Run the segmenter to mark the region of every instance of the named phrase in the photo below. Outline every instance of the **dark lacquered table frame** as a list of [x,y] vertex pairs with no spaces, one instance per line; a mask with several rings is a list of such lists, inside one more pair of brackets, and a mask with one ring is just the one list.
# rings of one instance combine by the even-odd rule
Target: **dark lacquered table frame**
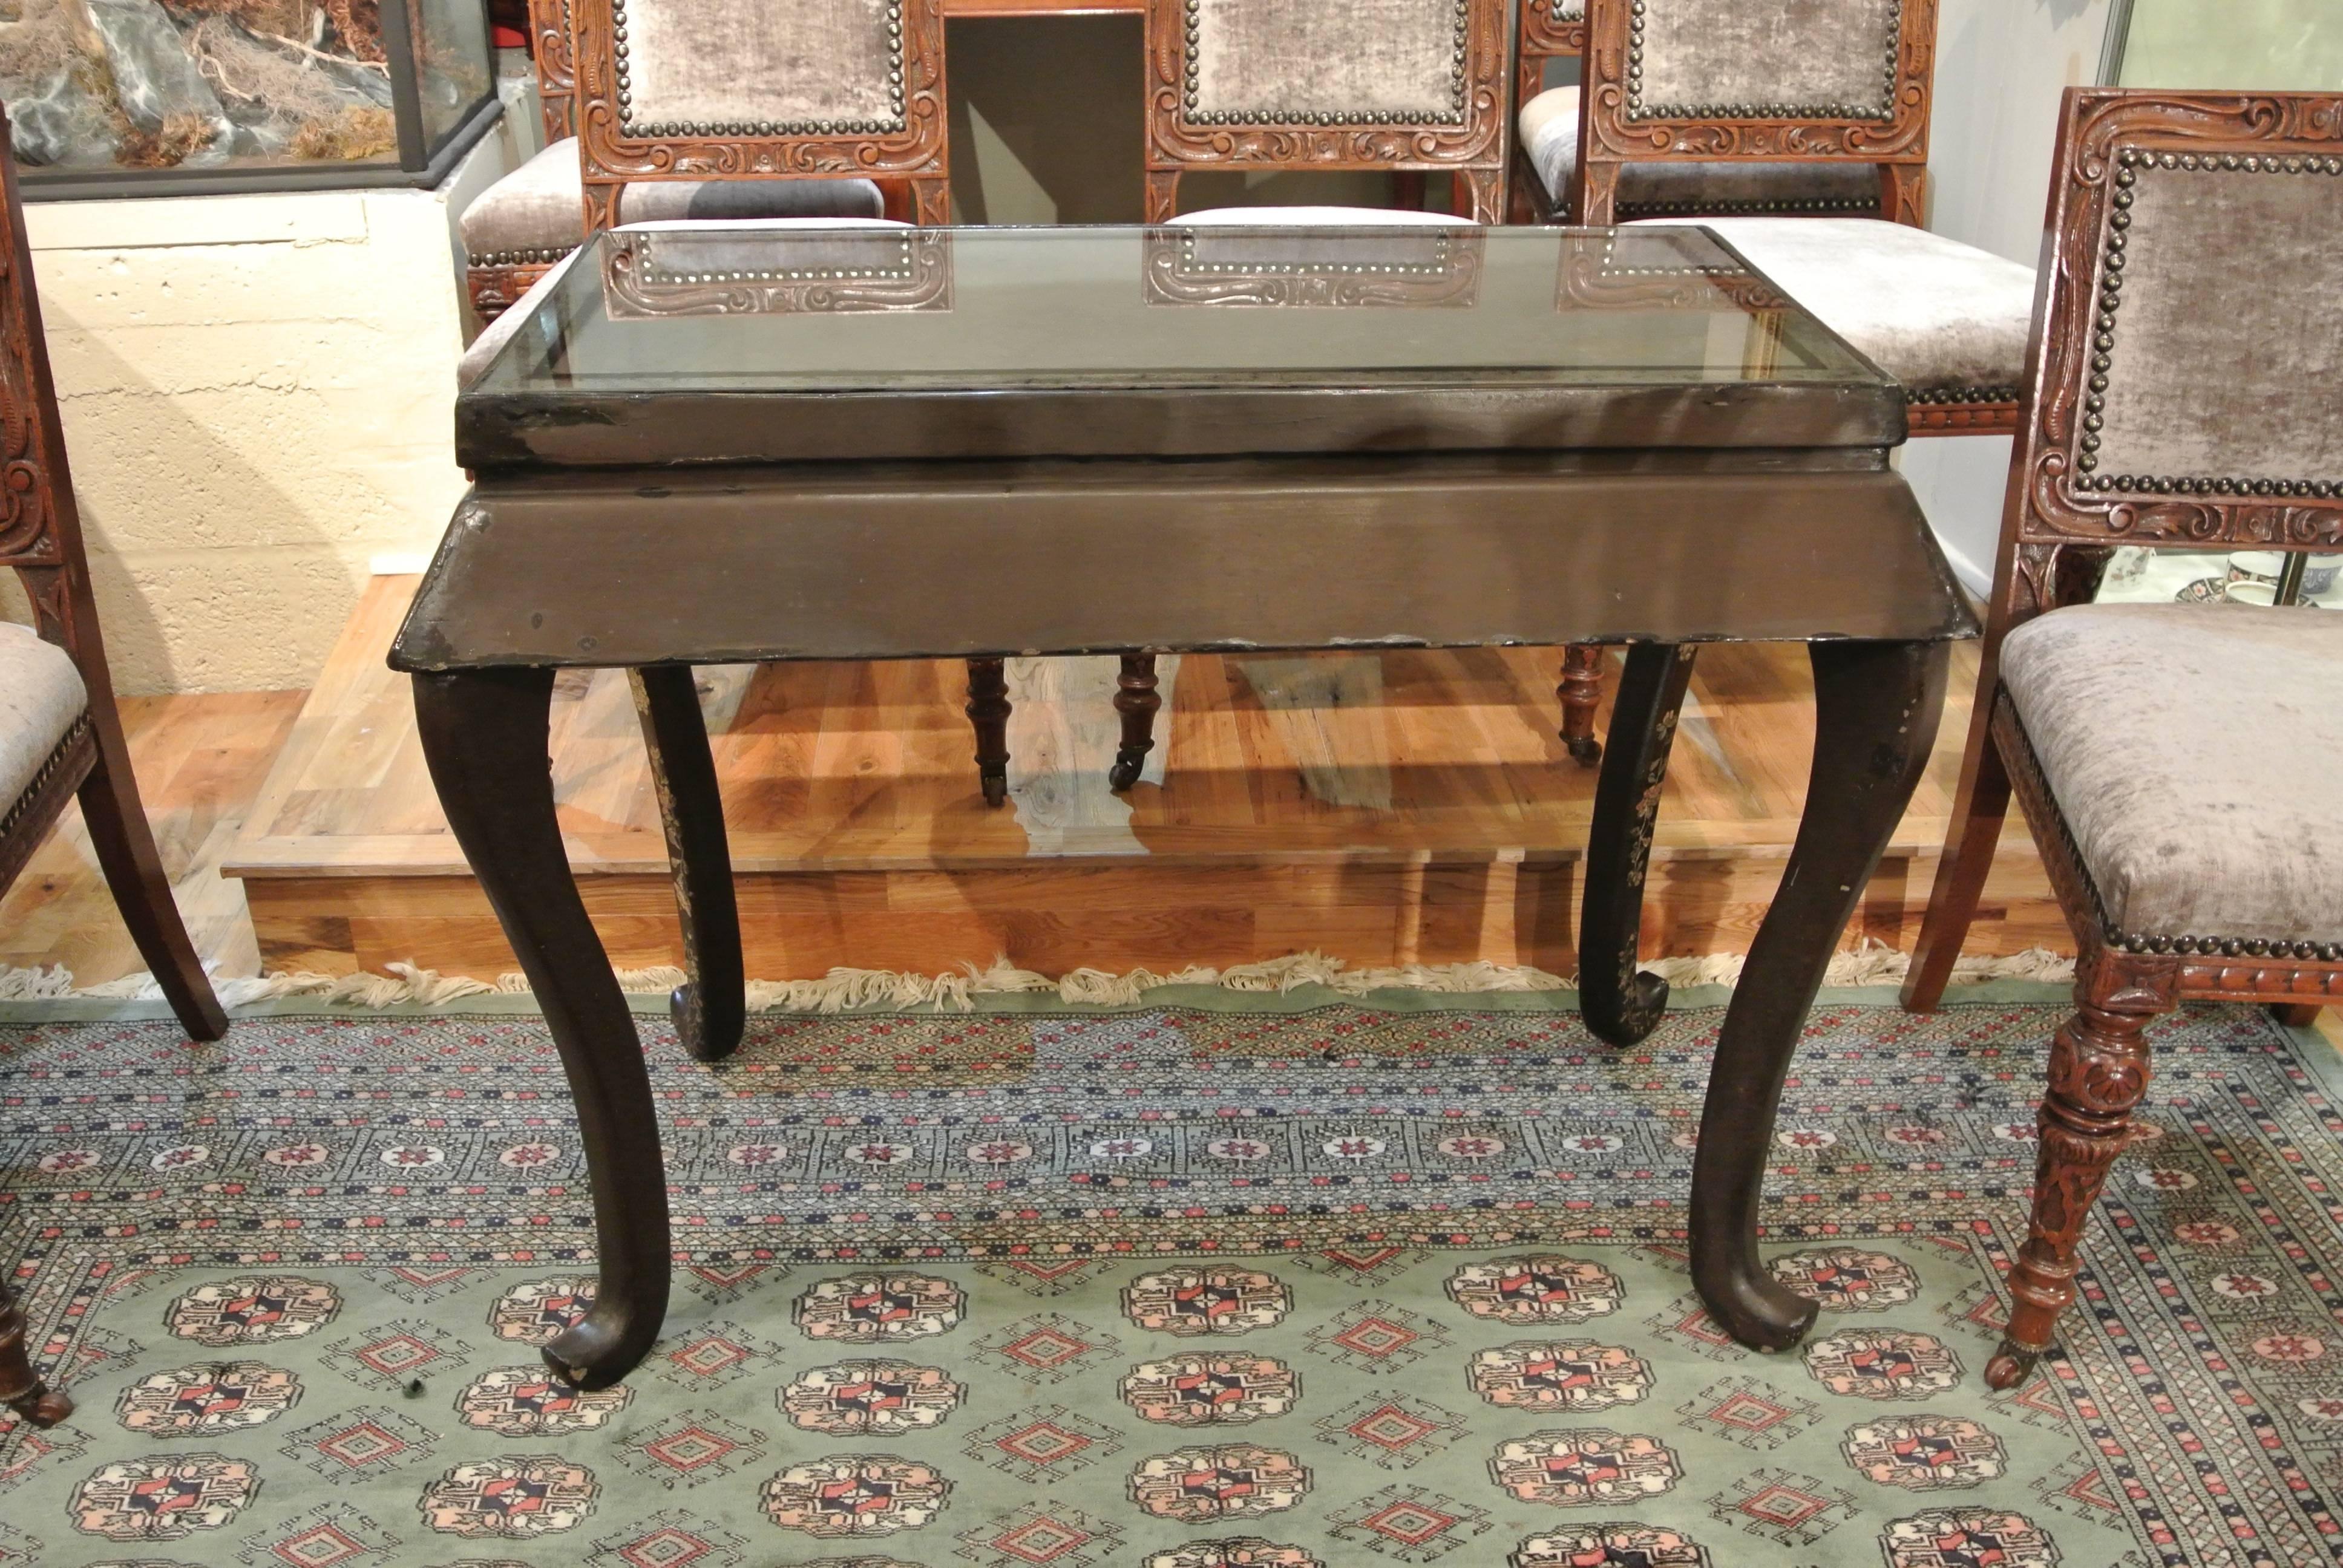
[[[1655,1027],[1666,987],[1637,970],[1637,935],[1660,782],[1696,647],[1718,640],[1807,641],[1818,703],[1811,787],[1796,841],[1723,1025],[1692,1178],[1690,1236],[1695,1285],[1716,1322],[1745,1344],[1785,1349],[1811,1326],[1815,1307],[1770,1278],[1756,1249],[1757,1211],[1781,1086],[1828,961],[1931,750],[1951,641],[1976,628],[1911,495],[1886,458],[1903,433],[1902,397],[1885,383],[1826,390],[1725,385],[1520,390],[1231,386],[1141,397],[1057,391],[794,399],[785,420],[737,397],[468,394],[458,403],[459,456],[481,476],[450,528],[391,657],[413,678],[421,739],[438,796],[541,1003],[574,1091],[593,1192],[602,1281],[592,1312],[545,1352],[558,1375],[592,1386],[624,1376],[660,1332],[671,1261],[665,1176],[641,1041],[564,855],[548,761],[550,695],[559,668],[629,668],[660,786],[691,978],[673,1008],[681,1043],[704,1060],[735,1050],[743,1028],[740,945],[721,809],[690,667],[744,661],[1594,643],[1630,648],[1594,819],[1580,941],[1583,1015],[1598,1036],[1624,1045]],[[1296,452],[1217,457],[1270,427]],[[843,448],[870,454],[859,463],[779,460]],[[1026,443],[1060,456],[970,461]]]

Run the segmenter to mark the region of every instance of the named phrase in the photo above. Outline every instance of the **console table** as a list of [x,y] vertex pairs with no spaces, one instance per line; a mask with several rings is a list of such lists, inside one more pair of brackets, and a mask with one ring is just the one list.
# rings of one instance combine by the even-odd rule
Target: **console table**
[[548,704],[558,669],[613,666],[635,671],[668,820],[693,982],[677,994],[678,1035],[703,1058],[729,1052],[741,1036],[740,957],[721,813],[689,667],[760,660],[1603,643],[1632,647],[1596,813],[1580,956],[1588,1022],[1614,1041],[1650,1029],[1664,988],[1635,972],[1636,919],[1666,747],[1692,648],[1733,638],[1809,643],[1819,705],[1812,784],[1799,837],[1724,1025],[1694,1165],[1690,1225],[1695,1283],[1717,1322],[1749,1344],[1793,1344],[1815,1314],[1760,1266],[1755,1226],[1775,1101],[1827,960],[1930,749],[1950,640],[1976,628],[1888,450],[1905,437],[1902,392],[1702,230],[1129,228],[764,230],[738,226],[599,235],[458,401],[458,457],[478,479],[455,516],[391,656],[413,678],[422,742],[441,801],[536,990],[572,1081],[594,1193],[602,1284],[592,1312],[546,1351],[557,1374],[590,1386],[625,1375],[659,1333],[671,1268],[667,1197],[640,1040],[565,861],[547,762]]

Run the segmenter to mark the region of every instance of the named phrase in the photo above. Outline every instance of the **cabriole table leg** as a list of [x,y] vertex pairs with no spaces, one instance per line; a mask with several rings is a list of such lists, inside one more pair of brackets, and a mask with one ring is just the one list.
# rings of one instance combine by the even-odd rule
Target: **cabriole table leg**
[[745,1025],[745,978],[740,933],[719,786],[699,705],[695,673],[688,665],[645,666],[629,673],[669,849],[689,980],[670,996],[670,1010],[680,1045],[697,1060],[717,1060],[731,1055],[740,1043]]
[[1757,1250],[1756,1221],[1779,1097],[1801,1032],[1839,940],[1926,765],[1939,719],[1949,655],[1944,643],[1819,642],[1810,649],[1816,692],[1816,736],[1805,809],[1779,890],[1756,935],[1720,1034],[1694,1158],[1690,1218],[1693,1273],[1696,1288],[1713,1320],[1741,1343],[1763,1350],[1784,1350],[1798,1342],[1814,1322],[1816,1306],[1770,1278]]
[[669,1289],[670,1246],[664,1167],[644,1057],[628,1004],[577,890],[561,842],[548,766],[551,669],[511,668],[417,675],[413,682],[420,739],[440,803],[529,980],[561,1057],[577,1110],[593,1196],[600,1282],[589,1314],[544,1348],[545,1361],[558,1377],[588,1389],[609,1385],[638,1364],[659,1334]]
[[1625,1048],[1646,1039],[1664,1015],[1670,987],[1663,978],[1638,970],[1640,928],[1651,846],[1674,737],[1695,656],[1692,645],[1644,644],[1630,647],[1614,708],[1590,828],[1578,944],[1580,1014],[1590,1030],[1610,1044]]

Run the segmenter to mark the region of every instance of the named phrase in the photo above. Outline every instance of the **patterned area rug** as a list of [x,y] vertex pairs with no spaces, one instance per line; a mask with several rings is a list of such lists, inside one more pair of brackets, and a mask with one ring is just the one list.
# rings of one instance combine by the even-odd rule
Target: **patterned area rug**
[[2066,1356],[2009,1396],[1982,1386],[2032,1161],[2031,1106],[2056,1007],[1996,1001],[1916,1020],[1878,1004],[1820,1009],[1782,1116],[1768,1251],[1825,1314],[1800,1352],[1760,1357],[1722,1340],[1698,1312],[1684,1269],[1681,1202],[1717,1010],[1678,1010],[1644,1049],[1610,1052],[1544,998],[1199,999],[1094,1014],[1009,1001],[971,1016],[759,1019],[736,1064],[690,1064],[656,1017],[642,1018],[662,1106],[681,1252],[668,1338],[621,1389],[585,1395],[548,1385],[535,1354],[590,1292],[579,1154],[550,1043],[528,1013],[248,1019],[219,1047],[192,1048],[161,1021],[0,1024],[0,1256],[17,1256],[39,1349],[81,1406],[55,1432],[0,1425],[0,1564],[592,1565],[596,1568],[1299,1568],[1390,1564],[2031,1568],[2334,1562],[2341,1539],[2327,1497],[2343,1480],[2343,1165],[2322,1047],[2244,1010],[2191,1011],[2157,1029],[2154,1110],[2103,1203]]

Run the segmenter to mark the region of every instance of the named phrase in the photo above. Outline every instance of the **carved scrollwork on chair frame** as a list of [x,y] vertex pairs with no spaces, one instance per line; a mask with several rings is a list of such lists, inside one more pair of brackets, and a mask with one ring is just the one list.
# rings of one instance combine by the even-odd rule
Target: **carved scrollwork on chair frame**
[[900,24],[900,112],[894,118],[795,126],[767,121],[702,125],[633,124],[627,116],[632,95],[622,63],[628,45],[618,35],[618,15],[628,0],[568,0],[578,81],[576,103],[588,232],[615,228],[618,192],[630,180],[677,178],[720,180],[768,177],[904,178],[915,186],[920,222],[947,222],[945,145],[947,135],[941,11],[938,0],[896,0],[890,12]]
[[1707,266],[1687,260],[1680,265],[1637,265],[1619,254],[1622,241],[1637,242],[1649,250],[1662,230],[1645,230],[1606,233],[1595,243],[1566,243],[1560,272],[1559,308],[1715,309],[1724,305],[1755,313],[1794,309],[1795,303],[1758,273],[1729,263]]
[[833,314],[951,309],[952,298],[950,234],[940,229],[860,229],[806,236],[807,243],[833,253],[841,246],[855,252],[855,266],[829,265],[804,268],[695,268],[689,265],[691,247],[723,246],[737,253],[746,241],[711,234],[624,234],[616,236],[604,256],[605,297],[613,317],[661,317],[699,315]]
[[2024,432],[2026,486],[2019,538],[2028,541],[2084,540],[2212,547],[2240,544],[2298,548],[2343,544],[2343,475],[2290,478],[2103,474],[2097,454],[2099,417],[2120,334],[2123,274],[2134,259],[2127,235],[2133,190],[2143,171],[2219,170],[2269,177],[2332,179],[2343,192],[2343,118],[2331,101],[2247,95],[2176,97],[2103,91],[2081,94],[2081,114],[2058,150],[2052,221],[2066,266],[2053,280],[2030,427]]
[[[1551,58],[1580,56],[1585,51],[1588,29],[1583,0],[1520,0],[1518,14],[1516,107],[1525,104],[1543,90],[1545,64]],[[1575,15],[1563,16],[1564,11],[1575,11]]]
[[1209,124],[1189,113],[1188,0],[1149,0],[1148,30],[1150,79],[1147,158],[1151,169],[1256,166],[1334,169],[1357,168],[1502,169],[1508,110],[1503,6],[1487,0],[1458,0],[1464,42],[1457,76],[1457,113],[1439,120],[1409,121],[1395,114],[1345,117],[1329,114],[1282,116],[1272,108]]
[[[7,213],[0,210],[0,566],[28,568],[60,566],[64,557],[51,507],[47,461],[48,433],[43,427],[37,374],[28,321],[10,305],[9,276],[23,242]],[[5,137],[0,137],[0,156],[5,156]]]
[[528,10],[532,47],[538,75],[541,116],[546,142],[550,145],[577,134],[574,97],[576,76],[570,35],[569,0],[529,0]]
[[1378,230],[1362,236],[1375,246],[1417,247],[1425,253],[1423,260],[1400,260],[1396,249],[1382,263],[1347,257],[1339,261],[1251,262],[1240,257],[1224,262],[1204,260],[1202,246],[1228,243],[1243,230],[1156,229],[1144,237],[1143,295],[1147,304],[1179,306],[1468,307],[1477,299],[1486,236],[1477,228]]
[[1634,84],[1640,75],[1639,6],[1621,4],[1591,6],[1584,136],[1587,155],[1604,161],[1741,158],[1770,160],[1925,164],[1927,155],[1928,109],[1936,47],[1936,0],[1901,0],[1892,56],[1884,62],[1889,91],[1885,115],[1845,113],[1843,106],[1735,105],[1654,106],[1642,103]]

